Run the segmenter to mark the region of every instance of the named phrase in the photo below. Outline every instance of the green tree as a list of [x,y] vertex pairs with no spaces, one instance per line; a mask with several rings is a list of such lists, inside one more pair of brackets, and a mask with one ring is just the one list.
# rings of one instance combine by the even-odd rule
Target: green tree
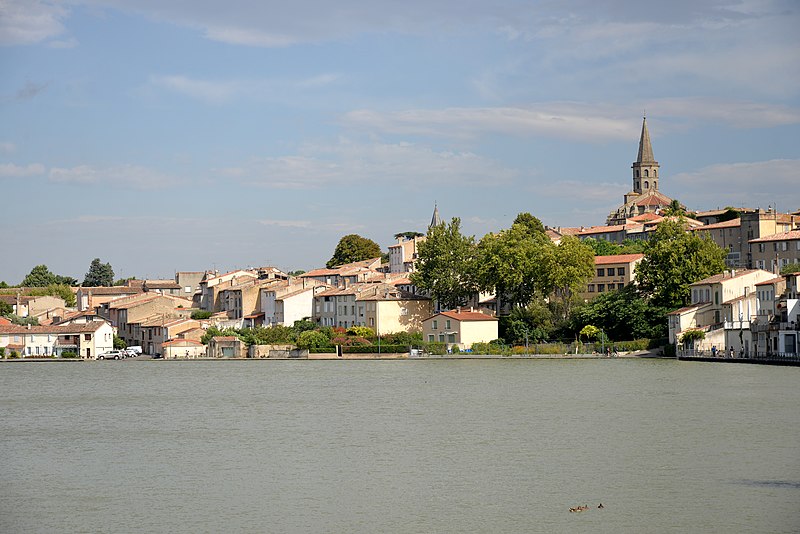
[[474,266],[476,258],[475,236],[465,236],[460,233],[460,218],[453,218],[450,224],[444,223],[430,227],[425,241],[419,243],[417,269],[411,276],[412,282],[419,288],[430,293],[445,308],[451,309],[462,305],[477,289],[474,273]]
[[214,337],[225,336],[233,336],[241,338],[240,334],[237,330],[230,328],[220,329],[215,326],[209,327],[201,338],[201,343],[206,344]]
[[701,237],[693,233],[684,232],[682,221],[662,221],[645,247],[645,256],[637,268],[636,275],[639,291],[657,306],[672,308],[678,308],[688,304],[690,296],[689,285],[709,276],[722,272],[725,268],[726,251],[718,246],[706,236]]
[[307,271],[300,269],[299,270],[289,271],[287,274],[294,277],[299,276],[305,273]]
[[210,318],[213,314],[213,312],[205,310],[196,310],[191,312],[191,319],[196,320],[202,320]]
[[57,276],[51,272],[46,265],[42,264],[34,267],[28,275],[22,281],[21,286],[26,287],[45,287],[49,285],[57,283]]
[[127,343],[121,338],[119,337],[115,334],[113,337],[113,348],[117,350],[125,349],[127,347]]
[[544,274],[541,269],[548,249],[553,247],[552,242],[543,233],[530,231],[530,227],[516,222],[512,227],[497,234],[486,234],[477,245],[477,259],[474,272],[476,282],[481,290],[490,292],[509,300],[513,306],[524,306],[531,301],[536,292],[544,287]]
[[524,226],[532,234],[545,234],[546,232],[545,228],[541,221],[538,218],[527,212],[522,212],[517,215],[512,224],[516,224]]
[[563,236],[559,244],[549,247],[549,255],[545,261],[546,271],[546,287],[549,293],[553,294],[556,302],[560,303],[561,318],[565,320],[569,317],[570,310],[577,298],[580,291],[584,290],[587,284],[593,277],[595,272],[594,263],[594,253],[591,247],[584,244],[577,238],[573,236]]
[[0,281],[0,289],[4,288],[8,288],[10,286],[4,281]]
[[796,263],[792,264],[788,264],[782,267],[779,274],[784,275],[800,272],[800,263]]
[[99,258],[96,258],[91,262],[89,270],[86,274],[82,286],[89,287],[112,286],[114,282],[114,273],[111,265],[108,263],[103,264]]
[[114,280],[113,286],[125,286],[128,282],[132,280],[136,280],[136,277],[130,277],[126,278],[122,278],[115,281]]
[[554,326],[553,315],[543,296],[537,296],[525,306],[517,306],[512,309],[510,315],[499,319],[499,334],[502,339],[511,344],[536,343],[548,340],[554,332]]
[[402,232],[394,234],[394,238],[397,239],[403,237],[409,240],[419,237],[424,237],[422,236],[426,235],[416,231],[405,231],[407,232]]
[[356,234],[350,234],[341,238],[335,250],[331,259],[326,263],[326,267],[331,268],[341,265],[379,257],[382,255],[379,245],[370,239],[361,236]]
[[587,238],[582,242],[593,249],[595,256],[601,256],[616,255],[620,254],[623,247],[621,245],[602,239]]
[[687,215],[685,207],[676,199],[673,199],[669,205],[663,210],[663,215],[668,216],[675,216],[682,217]]
[[575,309],[570,318],[572,332],[578,333],[585,325],[593,325],[601,328],[611,339],[618,340],[649,339],[658,339],[666,337],[667,331],[666,308],[654,306],[637,293],[635,286],[629,285],[620,290],[605,292],[583,305]]
[[7,316],[12,314],[13,312],[13,306],[3,301],[0,301],[0,316]]

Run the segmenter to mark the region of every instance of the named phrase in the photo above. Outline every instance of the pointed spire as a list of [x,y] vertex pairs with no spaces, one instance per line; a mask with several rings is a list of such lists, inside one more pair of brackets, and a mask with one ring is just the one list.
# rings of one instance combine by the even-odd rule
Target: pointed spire
[[442,221],[440,217],[438,209],[438,206],[435,202],[435,206],[431,221],[429,228],[440,225]]
[[651,143],[646,121],[646,115],[643,120],[642,130],[640,140],[637,160],[636,163],[646,163],[655,162]]

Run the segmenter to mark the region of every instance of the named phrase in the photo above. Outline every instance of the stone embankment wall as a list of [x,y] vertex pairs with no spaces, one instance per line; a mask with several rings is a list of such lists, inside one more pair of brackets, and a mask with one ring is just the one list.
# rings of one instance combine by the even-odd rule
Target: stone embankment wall
[[248,348],[247,357],[256,359],[271,358],[281,359],[284,358],[308,358],[308,350],[299,349],[292,345],[253,345]]

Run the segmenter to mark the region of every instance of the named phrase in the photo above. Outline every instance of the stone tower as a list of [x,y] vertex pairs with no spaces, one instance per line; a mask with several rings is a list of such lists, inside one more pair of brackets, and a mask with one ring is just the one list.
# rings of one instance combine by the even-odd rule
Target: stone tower
[[431,222],[428,228],[430,229],[432,227],[440,225],[442,221],[439,214],[438,206],[435,202],[435,206],[431,221]]
[[639,146],[637,160],[632,164],[633,176],[633,193],[640,195],[648,193],[652,191],[658,191],[658,174],[659,164],[654,158],[652,147],[646,121],[644,116]]

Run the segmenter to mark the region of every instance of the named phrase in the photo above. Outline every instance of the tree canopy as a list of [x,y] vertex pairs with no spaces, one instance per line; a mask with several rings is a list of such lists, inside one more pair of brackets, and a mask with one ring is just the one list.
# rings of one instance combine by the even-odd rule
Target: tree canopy
[[587,325],[592,325],[602,329],[611,339],[619,340],[666,337],[667,333],[666,308],[655,306],[639,295],[633,285],[629,285],[620,290],[606,292],[601,294],[587,303],[575,309],[570,320],[573,331],[578,332]]
[[504,230],[497,234],[487,234],[480,241],[477,247],[477,260],[475,264],[475,278],[480,290],[491,292],[495,292],[499,298],[509,299],[512,306],[526,305],[531,301],[535,293],[544,289],[544,276],[542,266],[548,253],[547,249],[553,247],[552,243],[543,232],[531,231],[530,227],[522,223],[514,223],[510,229]]
[[430,292],[433,297],[438,300],[441,306],[452,309],[464,304],[468,298],[474,294],[478,287],[474,277],[476,254],[475,236],[465,236],[460,233],[460,218],[453,218],[449,224],[444,223],[433,226],[429,229],[426,240],[418,244],[418,254],[417,269],[411,276],[412,282],[419,288]]
[[100,258],[95,258],[91,263],[88,271],[85,276],[82,286],[89,287],[112,286],[114,283],[114,273],[110,263],[101,263]]
[[335,250],[331,259],[326,263],[326,267],[331,268],[346,264],[365,260],[382,256],[380,246],[372,240],[356,234],[350,234],[341,238]]
[[528,229],[529,232],[533,234],[545,234],[546,231],[544,226],[538,218],[527,212],[522,212],[517,215],[513,222],[513,224],[521,225]]
[[545,287],[548,293],[554,294],[556,301],[560,303],[561,309],[561,318],[566,319],[569,315],[572,306],[577,297],[578,293],[585,289],[586,285],[594,277],[594,253],[591,247],[584,244],[577,238],[573,236],[563,236],[559,244],[548,248],[549,255],[545,261]]
[[641,294],[651,299],[654,305],[674,309],[688,304],[690,296],[689,285],[709,276],[722,272],[725,268],[726,251],[718,246],[706,236],[701,237],[694,233],[685,232],[681,221],[662,221],[645,247],[644,258],[635,271],[639,290]]
[[77,280],[71,277],[53,274],[46,265],[42,264],[34,267],[28,275],[22,281],[21,286],[26,287],[46,287],[52,285],[58,285],[77,286]]

